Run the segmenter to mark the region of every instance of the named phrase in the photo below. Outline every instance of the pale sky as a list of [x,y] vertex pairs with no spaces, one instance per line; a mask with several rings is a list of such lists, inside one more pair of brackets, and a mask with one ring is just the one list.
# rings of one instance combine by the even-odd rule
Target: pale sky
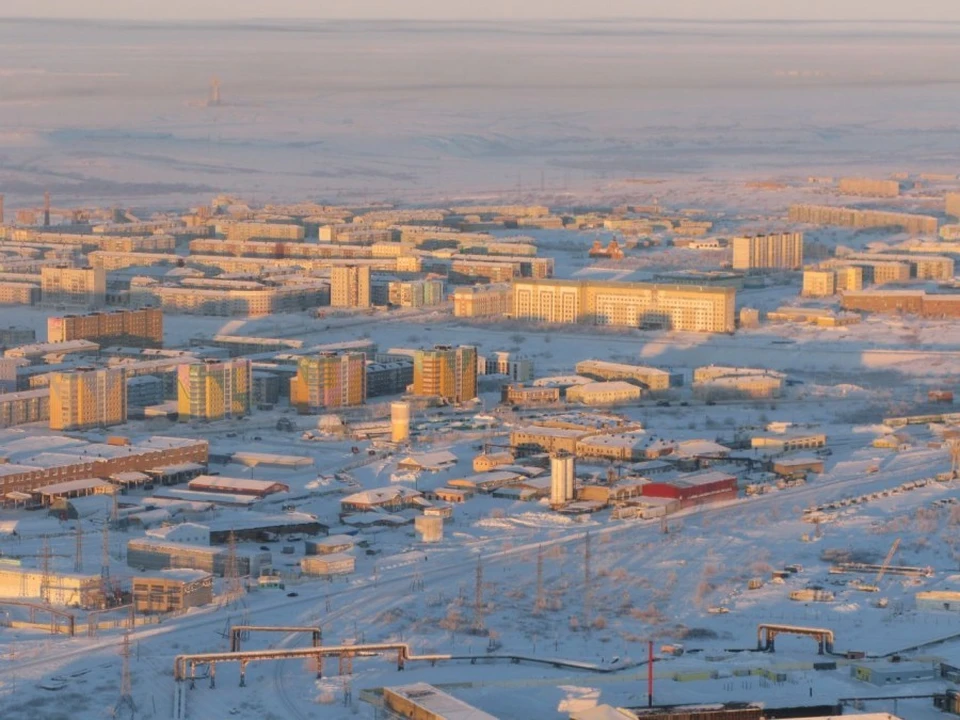
[[195,19],[296,18],[334,19],[350,18],[365,19],[389,18],[414,19],[559,19],[625,17],[704,19],[803,19],[960,21],[960,2],[956,0],[1,0],[0,17],[21,17],[162,20]]

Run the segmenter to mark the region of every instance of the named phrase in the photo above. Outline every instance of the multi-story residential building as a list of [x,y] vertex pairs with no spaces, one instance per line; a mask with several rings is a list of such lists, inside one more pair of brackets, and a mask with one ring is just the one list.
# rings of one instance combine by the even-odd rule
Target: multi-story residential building
[[404,393],[413,382],[414,371],[412,359],[395,357],[383,362],[368,361],[366,365],[367,387],[367,398]]
[[836,292],[862,290],[864,285],[864,277],[863,268],[855,265],[845,267],[837,268],[835,277],[836,279]]
[[[882,263],[888,264],[895,263],[908,265],[908,278],[943,280],[952,279],[954,275],[954,260],[950,257],[934,255],[914,255],[903,253],[855,253],[844,258],[838,262],[867,266]],[[901,279],[902,270],[888,272],[892,277],[885,276],[887,282]],[[874,284],[883,284],[874,278]]]
[[938,218],[931,216],[872,210],[860,210],[841,207],[817,205],[792,205],[789,209],[789,221],[797,223],[805,223],[851,227],[898,227],[909,233],[924,234],[937,234]]
[[825,297],[834,295],[836,292],[836,272],[832,269],[806,269],[803,274],[803,278],[802,295],[810,297]]
[[370,266],[334,266],[331,271],[331,285],[330,304],[334,307],[371,307],[371,287]]
[[948,192],[945,197],[945,213],[955,218],[960,218],[960,193],[956,192]]
[[146,407],[163,403],[165,396],[164,381],[159,377],[152,375],[130,377],[126,380],[128,405],[129,408],[140,407]]
[[50,417],[50,389],[38,389],[0,394],[0,429],[35,422],[48,421]]
[[2,281],[0,284],[0,305],[34,305],[38,303],[41,297],[41,290],[38,285],[24,282],[8,282]]
[[491,316],[495,317],[511,315],[513,306],[513,287],[509,283],[478,285],[458,288],[453,292],[454,316],[459,317],[484,317]]
[[662,369],[596,360],[585,360],[576,364],[576,373],[596,380],[622,380],[638,384],[651,391],[662,391],[670,388],[670,373]]
[[618,380],[585,383],[569,388],[566,393],[567,402],[577,402],[589,405],[603,405],[623,403],[639,400],[642,393],[641,388],[629,382]]
[[56,430],[81,430],[121,424],[127,421],[127,391],[125,374],[121,368],[100,369],[82,368],[71,372],[58,372],[50,375],[50,428]]
[[104,305],[106,295],[106,272],[103,268],[85,267],[80,268],[61,266],[48,266],[41,268],[41,281],[42,299],[45,304],[73,306],[96,307]]
[[233,282],[224,287],[169,286],[160,284],[151,279],[134,278],[131,284],[130,297],[132,306],[159,306],[165,313],[252,317],[301,311],[329,304],[330,293],[328,284],[321,280],[285,285],[267,285],[257,282]]
[[841,194],[864,196],[885,197],[897,197],[900,193],[900,183],[896,180],[885,180],[866,178],[845,177],[840,179],[838,188]]
[[240,417],[250,413],[251,403],[252,370],[250,359],[237,358],[227,361],[212,360],[193,364],[185,364],[178,367],[178,407],[179,419],[183,421],[195,419],[216,420],[231,417]]
[[519,383],[528,382],[533,379],[534,371],[534,363],[530,358],[506,351],[497,351],[487,356],[478,356],[478,374],[496,374],[508,376],[512,382]]
[[398,307],[412,307],[417,308],[437,305],[443,302],[443,281],[438,279],[421,279],[423,280],[399,281],[392,281],[388,283],[388,303]]
[[737,291],[731,287],[702,287],[663,285],[643,283],[561,280],[518,280],[514,282],[514,318],[565,324],[585,322],[596,324],[702,332],[733,332],[735,328],[734,311]]
[[477,348],[472,346],[461,346],[457,347],[438,345],[431,350],[417,350],[414,359],[414,396],[438,397],[453,403],[460,403],[477,398]]
[[145,308],[138,310],[130,310],[50,317],[47,322],[47,342],[63,342],[80,339],[95,341],[102,346],[113,345],[159,348],[163,343],[163,312],[156,308]]
[[11,326],[7,328],[0,328],[0,345],[4,348],[34,343],[36,340],[36,334],[35,329],[24,327]]
[[786,233],[771,234],[746,237],[737,237],[732,240],[733,258],[732,267],[739,270],[774,269],[796,270],[803,266],[803,233]]
[[300,225],[277,223],[245,222],[237,222],[226,225],[222,230],[229,241],[245,241],[257,239],[263,239],[294,242],[302,242],[305,236],[304,227]]
[[318,413],[328,409],[354,406],[363,404],[367,395],[366,370],[366,354],[356,352],[324,352],[317,355],[304,356],[298,359],[297,375],[290,380],[290,401],[300,414]]

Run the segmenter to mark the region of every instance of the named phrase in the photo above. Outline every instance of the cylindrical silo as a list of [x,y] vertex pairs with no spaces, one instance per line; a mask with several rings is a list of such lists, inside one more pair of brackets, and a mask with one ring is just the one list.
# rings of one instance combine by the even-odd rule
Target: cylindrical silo
[[410,421],[410,404],[406,402],[391,402],[391,436],[392,442],[399,444],[409,441]]
[[566,473],[562,458],[557,456],[551,456],[551,492],[550,497],[551,505],[557,506],[566,503]]
[[567,501],[572,501],[575,495],[574,491],[575,473],[575,459],[573,455],[567,454],[563,459],[564,464],[565,486],[565,493]]

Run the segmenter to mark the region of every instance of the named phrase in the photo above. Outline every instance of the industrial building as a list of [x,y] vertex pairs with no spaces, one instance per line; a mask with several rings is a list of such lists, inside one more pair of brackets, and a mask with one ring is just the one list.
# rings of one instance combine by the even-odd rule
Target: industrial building
[[321,555],[307,555],[300,559],[300,570],[305,575],[324,577],[353,573],[355,569],[355,556],[343,553],[332,553]]
[[180,612],[190,608],[202,606],[213,602],[213,576],[209,573],[201,570],[181,568],[165,570],[147,575],[133,575],[132,580],[132,592],[134,608],[137,613],[157,613]]
[[611,405],[638,401],[642,393],[641,388],[634,384],[624,381],[617,380],[611,381],[592,382],[572,387],[567,390],[566,395],[567,402],[577,402],[587,405]]
[[315,540],[308,540],[305,544],[305,554],[310,555],[326,555],[336,553],[348,553],[353,550],[357,540],[351,536],[345,535],[335,535]]
[[801,268],[803,263],[803,234],[798,232],[786,232],[782,233],[741,237],[737,237],[732,240],[733,258],[732,265],[735,270],[796,270]]
[[291,491],[288,485],[278,482],[245,478],[226,477],[221,475],[200,475],[188,482],[187,486],[189,490],[204,492],[216,492],[246,495],[262,498],[272,494]]
[[479,710],[430,685],[422,682],[404,686],[383,688],[384,703],[388,710],[400,717],[416,720],[496,720],[495,717]]
[[632,382],[649,391],[661,391],[669,389],[671,377],[669,372],[656,368],[640,366],[597,360],[586,360],[577,363],[575,367],[577,374],[597,380],[620,380]]
[[657,480],[644,485],[643,492],[644,496],[674,499],[679,501],[681,508],[713,502],[736,499],[737,495],[737,477],[718,471],[707,471],[677,477],[667,480]]
[[920,682],[938,680],[940,676],[939,668],[934,663],[926,664],[915,662],[893,662],[882,664],[867,664],[851,665],[850,674],[852,678],[878,686],[882,686],[894,684]]
[[56,372],[51,375],[49,389],[50,428],[54,430],[83,430],[121,424],[127,422],[127,386],[123,369],[113,368],[104,369],[80,368],[70,372]]
[[935,591],[923,591],[915,593],[916,610],[931,611],[939,611],[960,612],[960,592],[947,590],[939,590]]
[[369,266],[357,265],[350,265],[346,266],[336,266],[331,269],[331,282],[330,303],[331,307],[370,307],[372,303],[371,296],[371,270]]
[[413,395],[424,397],[437,397],[452,403],[462,403],[477,398],[477,348],[472,346],[454,346],[438,345],[431,350],[417,350],[414,357],[414,372]]
[[251,412],[251,395],[252,371],[250,359],[237,358],[227,361],[210,360],[200,363],[179,365],[177,372],[178,404],[179,420],[186,421],[197,419],[212,420],[245,416]]
[[125,310],[93,313],[82,315],[69,315],[47,318],[47,342],[63,342],[80,339],[93,341],[102,346],[111,345],[158,348],[163,346],[163,312],[156,308],[145,308],[137,310]]
[[791,205],[789,209],[789,221],[796,223],[804,223],[850,227],[897,227],[908,233],[936,235],[938,223],[937,217],[904,213],[870,210],[860,210],[842,207],[818,205]]
[[340,499],[341,512],[363,512],[378,509],[382,509],[394,512],[410,507],[420,507],[423,503],[420,492],[401,486],[393,486],[362,491]]
[[46,576],[41,569],[18,566],[11,561],[4,561],[0,566],[0,597],[23,599],[33,599],[59,606],[91,608],[103,607],[104,601],[102,579],[99,574],[66,573],[53,569]]
[[734,315],[737,291],[731,287],[700,287],[643,283],[566,280],[522,280],[514,281],[514,317],[519,319],[568,324],[586,322],[595,324],[701,332],[733,332],[735,328]]
[[[229,564],[230,549],[223,547],[203,546],[175,543],[153,538],[146,537],[131,539],[127,543],[127,565],[132,568],[138,568],[146,571],[184,568],[200,570],[220,577],[224,576]],[[271,567],[271,554],[267,552],[247,552],[238,550],[235,555],[237,575],[242,576],[258,577],[262,571]]]
[[819,433],[769,433],[751,437],[751,447],[776,452],[786,452],[791,450],[820,448],[826,446],[826,435]]
[[106,302],[106,272],[103,268],[87,267],[77,268],[65,266],[46,266],[41,268],[41,285],[42,299],[45,304],[84,307],[100,307]]
[[558,507],[574,500],[576,473],[576,461],[573,455],[564,451],[560,451],[551,455],[550,462],[551,475],[550,492],[550,502],[552,506]]
[[367,396],[367,375],[366,354],[358,352],[323,352],[316,355],[303,356],[299,358],[297,366],[297,375],[290,380],[290,402],[300,414],[315,414],[328,409],[363,405]]

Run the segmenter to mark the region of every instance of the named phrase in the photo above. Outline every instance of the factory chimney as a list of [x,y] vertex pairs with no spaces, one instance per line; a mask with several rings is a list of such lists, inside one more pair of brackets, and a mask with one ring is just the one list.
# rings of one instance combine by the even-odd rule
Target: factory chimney
[[51,199],[49,191],[44,193],[43,227],[50,227],[50,219]]

